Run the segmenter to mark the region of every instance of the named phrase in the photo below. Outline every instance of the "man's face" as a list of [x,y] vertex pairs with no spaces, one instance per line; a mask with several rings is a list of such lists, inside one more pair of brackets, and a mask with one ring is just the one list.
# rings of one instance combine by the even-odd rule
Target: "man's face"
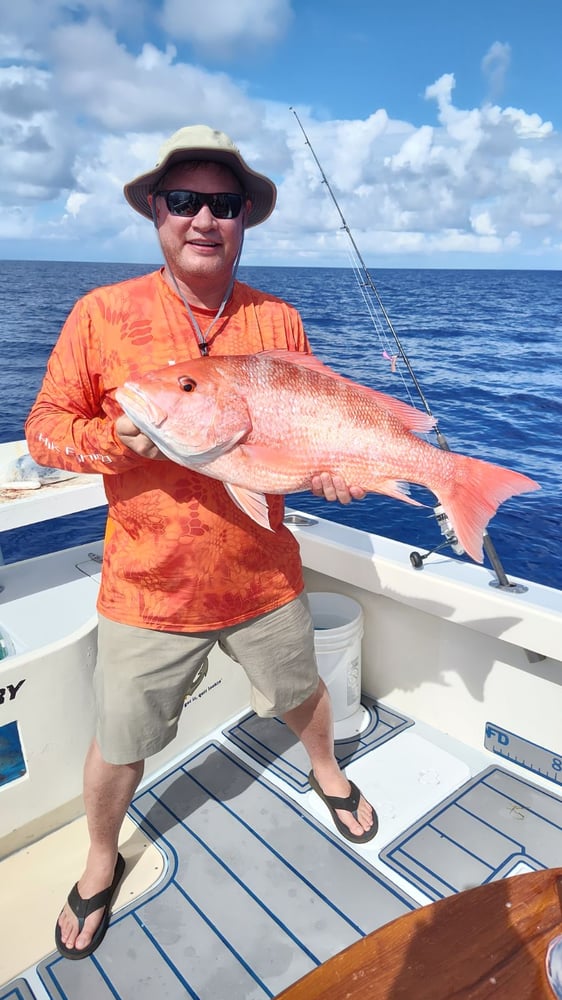
[[[169,212],[164,197],[156,197],[156,216],[160,239],[167,262],[176,276],[189,285],[190,279],[223,282],[229,279],[242,240],[244,219],[248,203],[244,202],[240,214],[234,219],[216,219],[208,206],[204,204],[195,217],[175,216]],[[160,185],[161,190],[190,190],[202,193],[243,193],[239,182],[229,169],[219,164],[210,163],[201,165],[177,164],[166,174]]]

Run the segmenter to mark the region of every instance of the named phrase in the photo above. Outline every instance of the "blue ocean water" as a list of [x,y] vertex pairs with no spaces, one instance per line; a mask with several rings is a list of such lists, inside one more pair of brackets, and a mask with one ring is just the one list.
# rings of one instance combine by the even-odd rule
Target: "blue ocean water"
[[[504,503],[489,525],[489,533],[506,573],[562,589],[560,550],[562,519],[562,473],[560,431],[562,416],[562,277],[561,271],[427,270],[381,269],[370,272],[381,299],[424,394],[452,450],[506,465],[529,475],[541,484],[541,492],[513,498]],[[23,437],[23,423],[40,384],[47,359],[65,317],[76,299],[88,289],[152,270],[149,266],[94,263],[0,261],[0,325],[2,340],[0,442]],[[316,355],[344,375],[420,406],[420,399],[400,357],[393,372],[390,357],[398,352],[386,325],[371,315],[353,269],[241,267],[241,279],[288,300],[299,309]],[[346,507],[321,501],[308,494],[291,496],[289,505],[400,540],[422,551],[438,544],[442,537],[431,511],[375,495]],[[6,562],[102,536],[105,513],[96,511],[0,534],[0,542]],[[413,495],[427,503],[432,497],[414,488]]]

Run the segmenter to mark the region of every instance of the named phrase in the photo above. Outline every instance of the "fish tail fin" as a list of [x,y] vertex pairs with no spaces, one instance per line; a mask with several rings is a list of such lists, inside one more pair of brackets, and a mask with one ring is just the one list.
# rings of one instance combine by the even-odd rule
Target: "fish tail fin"
[[515,495],[540,489],[540,485],[528,477],[518,472],[477,459],[454,454],[454,474],[448,486],[439,492],[439,499],[448,516],[457,538],[464,550],[477,562],[483,562],[483,535],[487,525],[502,502]]

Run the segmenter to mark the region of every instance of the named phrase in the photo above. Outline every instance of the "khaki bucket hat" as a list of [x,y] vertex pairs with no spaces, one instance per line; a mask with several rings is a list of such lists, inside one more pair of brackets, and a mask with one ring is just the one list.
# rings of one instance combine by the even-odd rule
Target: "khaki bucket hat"
[[269,217],[275,205],[277,192],[275,184],[265,176],[250,169],[231,139],[224,133],[204,125],[182,127],[166,140],[160,148],[156,165],[153,169],[139,176],[124,186],[125,198],[133,208],[152,221],[152,213],[147,196],[157,190],[161,179],[171,166],[186,160],[196,160],[216,162],[227,166],[239,180],[244,192],[253,204],[246,223],[247,227],[256,226]]

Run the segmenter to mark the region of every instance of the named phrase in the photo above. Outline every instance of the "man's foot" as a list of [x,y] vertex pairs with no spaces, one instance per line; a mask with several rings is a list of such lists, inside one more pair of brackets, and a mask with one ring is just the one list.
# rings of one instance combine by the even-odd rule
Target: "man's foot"
[[55,934],[56,947],[62,955],[68,958],[75,959],[86,957],[94,951],[102,941],[109,922],[112,901],[124,873],[125,865],[122,855],[118,854],[117,861],[110,866],[102,863],[95,869],[89,866],[79,882],[73,887],[58,919]]
[[322,784],[317,778],[312,770],[309,775],[310,785],[322,799],[330,811],[336,827],[345,838],[355,843],[364,843],[374,838],[378,829],[378,820],[374,809],[367,801],[354,783],[349,781],[340,770],[337,775],[324,775]]

